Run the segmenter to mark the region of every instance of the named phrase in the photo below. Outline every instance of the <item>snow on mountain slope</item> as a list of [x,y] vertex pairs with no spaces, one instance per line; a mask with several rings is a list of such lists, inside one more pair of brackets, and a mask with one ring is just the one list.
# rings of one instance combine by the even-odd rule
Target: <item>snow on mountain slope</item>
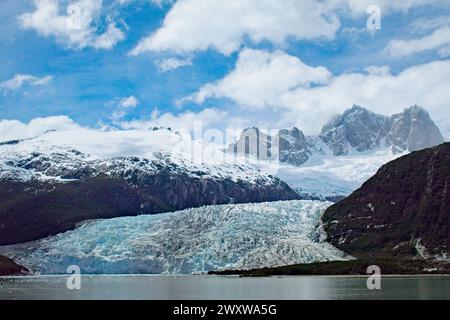
[[0,178],[5,178],[25,181],[33,179],[58,181],[60,182],[74,180],[87,176],[97,176],[102,174],[110,176],[118,176],[125,178],[131,173],[154,174],[163,169],[186,173],[191,176],[220,180],[229,179],[235,182],[242,180],[252,183],[272,183],[274,179],[254,166],[241,161],[224,162],[223,152],[216,147],[212,148],[204,147],[200,142],[192,141],[189,137],[163,129],[155,131],[137,130],[104,132],[85,129],[79,129],[57,132],[49,132],[37,138],[0,144]]
[[[223,145],[207,144],[192,140],[190,136],[164,129],[156,130],[141,130],[101,131],[80,128],[72,130],[45,133],[37,138],[0,145],[0,177],[21,180],[39,179],[43,180],[68,181],[79,178],[87,174],[93,176],[101,174],[125,177],[132,172],[152,173],[163,168],[185,172],[190,176],[249,181],[253,183],[272,183],[273,179],[270,175],[280,178],[306,198],[315,199],[333,199],[340,196],[346,196],[355,190],[384,164],[394,159],[402,154],[393,155],[389,148],[361,152],[351,149],[348,155],[340,157],[325,154],[313,154],[305,164],[297,166],[282,162],[271,163],[238,154],[223,153]],[[328,147],[324,144],[319,147],[325,150]]]
[[0,143],[0,146],[8,148],[13,151],[17,150],[21,152],[33,152],[37,146],[43,151],[47,150],[51,151],[52,146],[57,146],[76,150],[88,156],[90,160],[97,159],[106,159],[131,156],[140,157],[150,157],[153,153],[158,152],[169,151],[173,153],[189,155],[194,148],[199,148],[199,143],[194,143],[189,136],[178,131],[174,132],[166,129],[152,130],[115,130],[103,131],[85,128],[77,128],[77,129],[57,131],[50,131],[34,138]]
[[[380,167],[386,163],[405,154],[392,154],[390,149],[386,148],[373,151],[360,152],[352,151],[347,156],[337,157],[330,155],[316,155],[310,158],[306,163],[301,166],[295,166],[283,163],[279,163],[278,167],[274,175],[287,183],[302,196],[307,199],[333,199],[337,197],[347,196],[358,188],[368,179],[377,172]],[[262,171],[273,172],[274,168],[261,161],[258,165]]]
[[450,141],[450,117],[446,117],[437,121],[437,124],[442,133],[442,134],[444,137],[445,141]]
[[321,215],[331,203],[315,201],[287,201],[255,204],[245,204],[210,206],[157,215],[147,215],[88,222],[75,230],[34,242],[0,248],[0,253],[15,259],[18,263],[30,267],[36,272],[46,274],[56,274],[65,273],[68,266],[75,264],[80,266],[83,273],[104,273],[109,274],[132,273],[164,273],[185,274],[202,272],[227,268],[251,268],[346,259],[342,252],[326,243],[321,224]]

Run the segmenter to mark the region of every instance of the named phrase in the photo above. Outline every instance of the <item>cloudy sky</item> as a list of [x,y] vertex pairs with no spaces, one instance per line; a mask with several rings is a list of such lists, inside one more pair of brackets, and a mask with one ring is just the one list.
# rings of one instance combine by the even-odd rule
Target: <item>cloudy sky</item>
[[[393,114],[415,104],[425,107],[436,120],[450,116],[450,1],[436,0],[173,0],[0,0],[0,133],[16,128],[33,133],[53,128],[80,126],[96,128],[144,128],[155,125],[189,129],[197,119],[203,121],[205,127],[236,128],[256,125],[266,128],[298,126],[308,133],[316,133],[331,116],[357,104],[382,114]],[[381,29],[367,28],[367,21],[373,22],[367,9],[378,5],[381,15]]]

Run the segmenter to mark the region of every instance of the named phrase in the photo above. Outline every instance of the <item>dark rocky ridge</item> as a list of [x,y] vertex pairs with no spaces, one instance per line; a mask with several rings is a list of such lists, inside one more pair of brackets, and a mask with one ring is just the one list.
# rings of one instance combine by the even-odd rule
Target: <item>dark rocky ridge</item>
[[409,154],[385,165],[359,189],[345,199],[327,209],[323,217],[324,227],[330,243],[348,253],[357,257],[377,256],[390,257],[396,257],[447,258],[450,252],[450,142],[438,146]]

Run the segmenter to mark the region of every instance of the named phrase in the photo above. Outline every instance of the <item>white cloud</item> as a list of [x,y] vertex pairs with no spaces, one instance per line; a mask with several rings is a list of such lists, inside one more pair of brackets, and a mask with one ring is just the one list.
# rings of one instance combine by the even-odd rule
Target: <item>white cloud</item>
[[428,32],[450,24],[450,15],[441,15],[441,16],[422,18],[416,19],[411,25],[411,31],[416,32],[414,33]]
[[405,108],[417,104],[429,110],[432,116],[437,119],[449,114],[450,97],[447,92],[450,85],[450,60],[438,61],[411,67],[396,75],[389,72],[375,73],[355,73],[343,74],[332,78],[328,84],[307,89],[301,89],[293,90],[279,97],[280,102],[288,112],[281,117],[281,122],[288,123],[293,119],[295,123],[311,132],[317,132],[331,114],[341,112],[355,103],[366,107],[372,111],[388,115],[394,113],[400,112]]
[[322,84],[327,82],[332,75],[325,67],[311,67],[305,64],[298,58],[279,51],[272,53],[266,51],[249,49],[244,49],[239,56],[235,69],[223,79],[215,83],[205,85],[194,95],[190,98],[198,103],[202,103],[209,98],[220,98],[224,97],[232,99],[244,106],[256,108],[267,106],[273,106],[277,104],[279,96],[284,94],[299,87],[308,87],[312,84]]
[[125,98],[124,98],[120,100],[120,105],[125,108],[134,108],[139,104],[139,100],[134,96],[130,96]]
[[198,112],[186,111],[176,115],[172,113],[166,113],[160,114],[156,108],[152,113],[150,119],[146,120],[136,120],[119,123],[122,129],[146,129],[154,127],[169,127],[176,130],[181,130],[192,131],[195,124],[201,123],[204,128],[207,128],[218,124],[222,124],[227,116],[227,112],[226,111],[213,108],[208,108]]
[[239,49],[242,43],[247,36],[254,44],[266,40],[280,44],[290,37],[302,39],[333,38],[340,25],[338,18],[327,10],[327,6],[322,2],[310,0],[299,1],[295,0],[249,0],[245,1],[237,0],[180,0],[175,3],[165,18],[162,27],[153,34],[141,40],[139,44],[131,51],[132,56],[148,51],[162,51],[166,50],[180,52],[202,50],[213,48],[224,54],[229,54]]
[[64,45],[73,48],[93,47],[97,49],[107,49],[111,48],[118,42],[125,38],[124,33],[111,21],[107,26],[107,30],[102,34],[98,35],[98,21],[102,11],[102,0],[84,0],[70,1],[68,6],[65,9],[67,14],[61,14],[62,9],[60,0],[33,0],[36,8],[35,11],[24,14],[18,18],[22,26],[27,29],[34,29],[42,35],[47,37],[51,36]]
[[367,8],[371,5],[378,5],[381,10],[382,16],[398,11],[405,12],[413,8],[428,5],[448,6],[444,2],[437,0],[347,0],[248,0],[179,0],[172,7],[166,16],[162,26],[154,33],[142,39],[129,54],[136,55],[149,51],[161,52],[162,51],[187,52],[210,49],[214,49],[226,55],[239,50],[247,38],[254,44],[266,40],[277,44],[282,44],[289,38],[304,40],[333,39],[341,26],[340,17],[348,17],[359,18],[366,14]]
[[370,66],[363,69],[369,74],[374,75],[378,75],[385,76],[390,74],[390,67],[388,66]]
[[2,88],[8,90],[15,90],[20,88],[24,85],[27,84],[33,86],[42,86],[48,84],[53,78],[53,76],[45,76],[40,78],[38,77],[26,74],[17,74],[11,79],[0,83],[0,88]]
[[423,6],[442,5],[447,5],[440,0],[373,0],[329,0],[330,3],[339,3],[346,6],[350,12],[354,15],[358,15],[365,14],[368,7],[374,5],[380,7],[382,15],[390,14],[392,12],[406,12],[414,8]]
[[450,26],[446,26],[435,30],[430,34],[423,37],[417,39],[407,40],[392,40],[388,45],[384,51],[391,56],[396,57],[402,57],[411,55],[430,50],[439,50],[438,53],[442,56],[447,56],[449,52],[448,48],[450,47]]
[[122,118],[132,109],[136,108],[139,103],[140,103],[138,99],[134,96],[133,95],[131,96],[120,99],[117,107],[114,111],[111,118],[115,122],[119,121]]
[[0,142],[8,141],[12,140],[32,138],[43,134],[48,131],[53,130],[60,131],[80,128],[81,127],[66,116],[51,116],[53,117],[40,118],[36,118],[27,123],[16,120],[0,120]]
[[[246,111],[244,107],[261,108],[275,108],[279,111],[275,117],[271,114],[271,121],[274,127],[297,125],[309,133],[317,132],[330,116],[341,112],[355,103],[364,106],[373,111],[385,114],[392,114],[412,105],[417,104],[427,108],[436,119],[449,114],[450,97],[447,92],[450,85],[450,60],[438,61],[411,67],[396,75],[391,73],[388,67],[368,67],[365,72],[346,73],[332,77],[325,68],[314,68],[304,65],[299,59],[280,52],[270,53],[253,50],[246,50],[233,71],[223,79],[215,83],[207,84],[189,98],[201,103],[210,98],[229,98]],[[248,59],[251,55],[256,56],[253,61]]]
[[158,71],[162,73],[174,70],[183,67],[192,65],[192,60],[189,58],[183,59],[173,58],[169,58],[167,59],[154,62],[158,69]]
[[161,7],[166,4],[169,4],[175,1],[176,0],[115,0],[121,5],[127,5],[134,2],[150,2],[157,6]]
[[125,37],[124,33],[119,29],[114,24],[110,23],[107,28],[106,32],[97,37],[92,39],[92,44],[90,45],[96,49],[107,49],[111,48],[117,43],[123,40]]
[[450,44],[447,45],[442,47],[437,51],[437,52],[440,57],[449,57],[450,55]]

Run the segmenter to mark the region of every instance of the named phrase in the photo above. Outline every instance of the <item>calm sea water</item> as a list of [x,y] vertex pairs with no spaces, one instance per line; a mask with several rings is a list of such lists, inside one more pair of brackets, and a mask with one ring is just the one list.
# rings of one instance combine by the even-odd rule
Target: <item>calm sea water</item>
[[304,276],[292,277],[248,278],[213,276],[124,276],[82,276],[81,283],[81,290],[68,290],[66,286],[67,277],[56,276],[10,277],[0,278],[0,300],[7,299],[156,299],[186,300],[205,299],[233,300],[248,299],[263,300],[302,299],[450,299],[450,277],[422,277],[418,276],[404,277],[382,277],[382,290],[371,291],[366,288],[366,278],[350,277],[329,277],[325,276],[317,277]]

